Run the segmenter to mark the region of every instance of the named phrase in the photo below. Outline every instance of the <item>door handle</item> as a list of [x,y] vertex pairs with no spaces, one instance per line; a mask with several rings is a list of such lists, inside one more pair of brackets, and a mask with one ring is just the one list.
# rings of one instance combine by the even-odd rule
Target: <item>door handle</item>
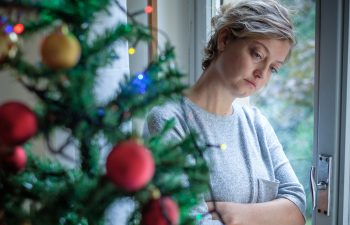
[[312,166],[310,172],[310,183],[312,198],[312,207],[314,211],[317,207],[317,212],[324,214],[328,216],[330,215],[331,191],[331,186],[330,186],[332,179],[332,157],[325,155],[319,155],[317,167]]
[[315,172],[315,168],[316,167],[312,166],[310,172],[310,185],[311,189],[312,205],[312,209],[315,210],[316,206],[316,196],[317,192],[316,189]]

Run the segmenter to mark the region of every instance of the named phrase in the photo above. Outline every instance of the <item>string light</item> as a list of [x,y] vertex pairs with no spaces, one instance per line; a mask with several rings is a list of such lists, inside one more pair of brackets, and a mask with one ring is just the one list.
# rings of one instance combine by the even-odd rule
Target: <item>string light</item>
[[161,192],[157,189],[155,188],[151,190],[151,195],[153,199],[157,199],[161,197]]
[[207,146],[205,147],[216,148],[220,149],[224,151],[227,149],[227,145],[224,143],[217,145],[212,144],[209,143],[205,145]]
[[4,30],[5,30],[6,33],[10,33],[13,32],[13,27],[10,25],[6,25]]
[[8,19],[4,16],[1,16],[0,21],[1,23],[5,23],[7,20]]
[[136,51],[135,48],[131,47],[130,49],[129,47],[128,53],[131,55],[135,54]]
[[220,144],[220,149],[224,151],[225,150],[227,149],[227,145],[223,143],[224,144]]
[[21,34],[24,30],[24,25],[22,24],[17,24],[13,27],[13,31],[17,34]]
[[144,9],[145,13],[149,14],[153,12],[153,7],[151,6],[146,6]]
[[202,219],[204,217],[200,214],[197,214],[196,217],[197,222],[198,221]]
[[138,77],[139,80],[142,80],[144,78],[143,74],[139,74]]
[[104,108],[100,107],[99,107],[97,111],[98,116],[100,117],[104,117],[105,116],[105,112]]
[[18,41],[18,37],[16,33],[12,32],[7,36],[9,37],[11,41],[16,42]]
[[147,90],[149,86],[152,82],[150,78],[144,73],[138,73],[133,79],[131,83],[130,91],[133,93],[138,94],[144,94]]

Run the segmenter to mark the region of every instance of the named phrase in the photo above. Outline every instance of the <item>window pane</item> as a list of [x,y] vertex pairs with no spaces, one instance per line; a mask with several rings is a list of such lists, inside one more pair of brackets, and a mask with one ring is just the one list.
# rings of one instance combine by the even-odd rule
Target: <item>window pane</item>
[[[281,0],[282,3],[293,10],[293,19],[296,31],[297,43],[288,61],[277,74],[273,74],[269,84],[260,92],[250,98],[250,103],[257,106],[268,119],[274,128],[294,169],[305,189],[307,197],[307,224],[311,224],[312,211],[311,204],[311,195],[309,187],[309,171],[312,163],[314,113],[314,72],[315,50],[315,11],[316,9],[314,0]],[[233,2],[238,0],[225,0],[224,3]]]
[[251,98],[251,103],[258,106],[268,118],[275,130],[293,167],[305,189],[307,197],[307,212],[308,224],[311,224],[311,217],[312,213],[311,204],[311,195],[309,187],[309,171],[312,164],[313,137],[314,115],[314,72],[315,50],[315,2],[308,0],[285,0],[284,3],[291,6],[297,11],[293,18],[296,30],[297,39],[297,43],[288,62],[278,74],[274,74],[268,86],[261,92]]

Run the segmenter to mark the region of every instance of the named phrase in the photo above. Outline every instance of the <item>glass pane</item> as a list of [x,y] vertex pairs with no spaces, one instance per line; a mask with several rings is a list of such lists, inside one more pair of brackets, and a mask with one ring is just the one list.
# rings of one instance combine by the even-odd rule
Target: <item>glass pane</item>
[[[268,85],[260,92],[250,98],[250,103],[257,106],[268,119],[274,128],[295,171],[300,181],[304,186],[307,197],[307,209],[306,213],[307,219],[307,225],[311,224],[312,211],[311,204],[311,195],[309,185],[309,171],[312,163],[314,113],[314,72],[315,50],[315,12],[316,8],[314,0],[281,0],[282,3],[293,10],[293,18],[296,31],[297,43],[289,59],[279,72],[278,74],[274,74]],[[236,0],[225,0],[224,3],[238,1]]]

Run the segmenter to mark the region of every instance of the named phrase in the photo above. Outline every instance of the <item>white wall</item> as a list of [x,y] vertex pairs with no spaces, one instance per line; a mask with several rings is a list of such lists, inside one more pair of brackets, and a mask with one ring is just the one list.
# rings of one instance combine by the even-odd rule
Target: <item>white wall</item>
[[[135,54],[130,56],[129,58],[130,68],[130,72],[131,74],[135,74],[143,71],[147,65],[148,61],[148,47],[147,43],[139,42],[137,46],[136,45],[136,50]],[[129,12],[134,12],[138,11],[143,10],[144,7],[147,6],[147,0],[127,0],[127,7]],[[138,15],[136,18],[137,21],[146,25],[148,24],[148,20],[147,15],[145,13]]]
[[[180,70],[188,75],[190,72],[190,65],[189,67],[190,58],[191,52],[190,54],[191,32],[190,9],[193,9],[192,5],[192,1],[186,0],[178,0],[174,1],[170,0],[158,0],[158,28],[163,31],[167,33],[171,43],[175,46],[176,61]],[[166,39],[160,32],[158,35],[158,42],[160,46],[164,46]]]
[[[159,29],[165,31],[170,38],[171,43],[175,46],[176,60],[180,70],[188,75],[186,81],[189,85],[193,85],[200,76],[202,72],[201,63],[203,56],[203,51],[211,30],[210,23],[210,19],[212,15],[212,8],[214,8],[215,0],[179,0],[175,1],[165,0],[158,0],[158,21]],[[159,38],[159,44],[162,45],[166,40]]]

